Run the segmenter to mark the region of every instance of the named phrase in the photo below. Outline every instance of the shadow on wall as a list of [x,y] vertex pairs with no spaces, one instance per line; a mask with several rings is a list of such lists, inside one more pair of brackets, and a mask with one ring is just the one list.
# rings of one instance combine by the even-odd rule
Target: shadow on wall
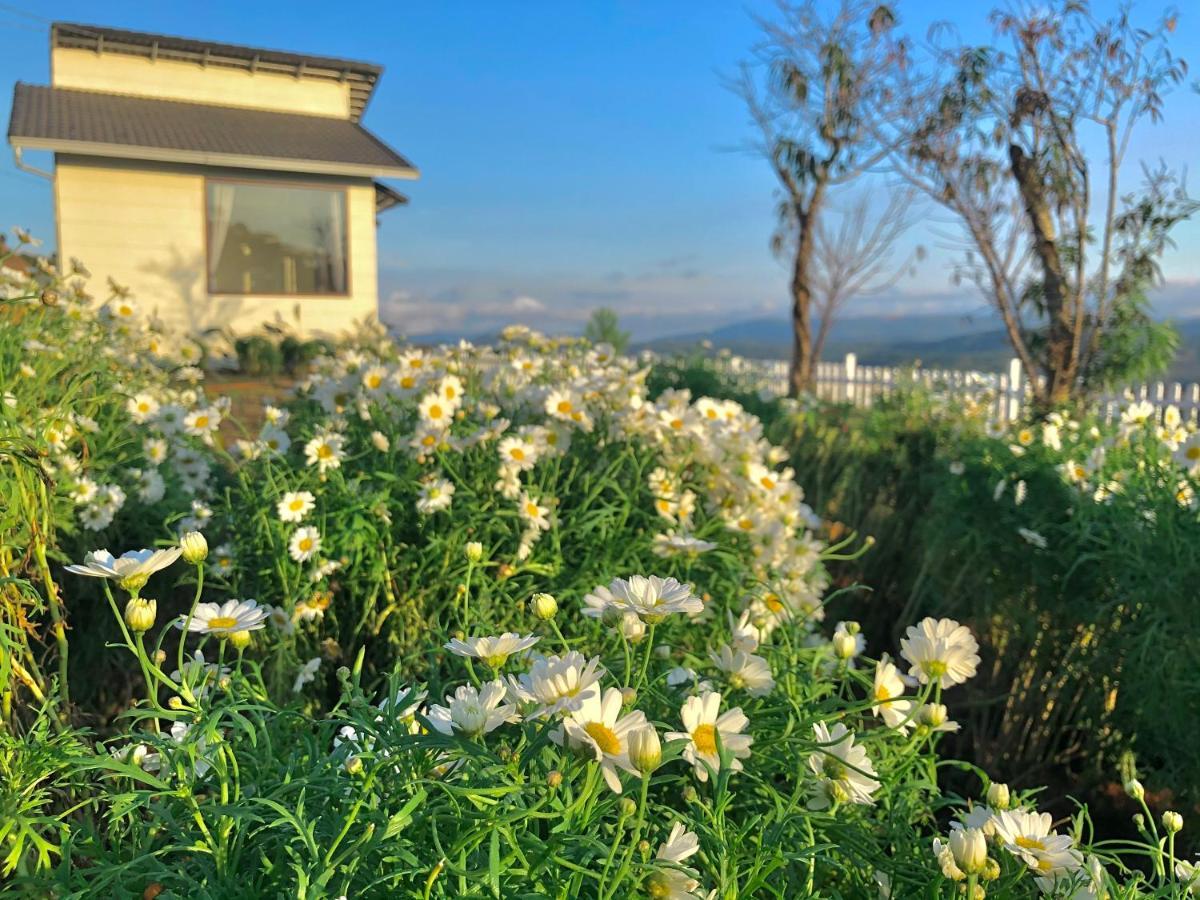
[[194,334],[217,328],[225,328],[236,320],[244,322],[255,317],[255,308],[242,296],[212,296],[206,291],[205,259],[203,254],[185,254],[177,248],[170,248],[170,261],[155,261],[142,264],[138,270],[145,274],[145,287],[134,289],[134,297],[143,309],[173,328]]

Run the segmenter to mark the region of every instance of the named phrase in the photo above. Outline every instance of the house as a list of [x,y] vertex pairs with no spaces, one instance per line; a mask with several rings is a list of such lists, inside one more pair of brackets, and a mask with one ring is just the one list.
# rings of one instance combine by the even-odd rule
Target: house
[[[79,258],[102,286],[108,277],[129,288],[142,310],[181,330],[197,331],[218,325],[246,331],[278,316],[292,321],[297,309],[304,331],[333,333],[378,309],[376,229],[378,213],[408,201],[382,179],[414,179],[419,173],[411,163],[364,128],[360,120],[384,70],[373,64],[85,25],[55,23],[51,31],[51,85],[16,84],[8,136],[19,166],[53,179],[59,259]],[[53,173],[34,169],[23,154],[28,151],[53,152]]]

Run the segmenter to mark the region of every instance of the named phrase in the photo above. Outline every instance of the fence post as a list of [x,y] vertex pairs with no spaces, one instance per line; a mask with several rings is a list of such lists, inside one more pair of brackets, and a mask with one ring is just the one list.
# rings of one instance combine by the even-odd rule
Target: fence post
[[845,371],[846,393],[844,399],[851,403],[855,403],[855,395],[854,386],[857,364],[856,355],[852,352],[846,354],[845,361]]
[[1015,421],[1020,415],[1021,398],[1024,390],[1024,382],[1021,363],[1018,358],[1011,358],[1009,364],[1005,418],[1007,422]]

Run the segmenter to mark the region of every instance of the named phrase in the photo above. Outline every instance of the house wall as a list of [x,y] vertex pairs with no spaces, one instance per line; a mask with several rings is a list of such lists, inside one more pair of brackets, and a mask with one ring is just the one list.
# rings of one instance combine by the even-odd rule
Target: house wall
[[[296,308],[300,310],[299,325],[305,333],[333,335],[345,330],[352,321],[378,312],[374,189],[370,179],[346,179],[106,159],[59,154],[56,161],[55,189],[61,259],[78,258],[91,272],[90,292],[100,301],[107,297],[107,278],[129,288],[141,311],[159,316],[170,327],[192,332],[227,326],[244,333],[278,317],[294,324]],[[210,295],[207,290],[205,193],[204,176],[347,186],[349,297]]]
[[348,83],[269,72],[258,72],[178,60],[160,59],[156,60],[120,53],[102,53],[80,48],[53,48],[51,63],[52,85],[56,87],[134,95],[153,98],[255,108],[277,111],[348,118],[350,114],[350,89]]

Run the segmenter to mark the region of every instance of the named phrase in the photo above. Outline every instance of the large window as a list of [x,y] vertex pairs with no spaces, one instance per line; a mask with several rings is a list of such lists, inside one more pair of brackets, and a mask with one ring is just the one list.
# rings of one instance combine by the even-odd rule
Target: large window
[[288,185],[209,180],[207,184],[208,272],[209,292],[221,294],[315,295],[345,295],[347,291],[346,230],[346,192],[341,189],[325,189]]

